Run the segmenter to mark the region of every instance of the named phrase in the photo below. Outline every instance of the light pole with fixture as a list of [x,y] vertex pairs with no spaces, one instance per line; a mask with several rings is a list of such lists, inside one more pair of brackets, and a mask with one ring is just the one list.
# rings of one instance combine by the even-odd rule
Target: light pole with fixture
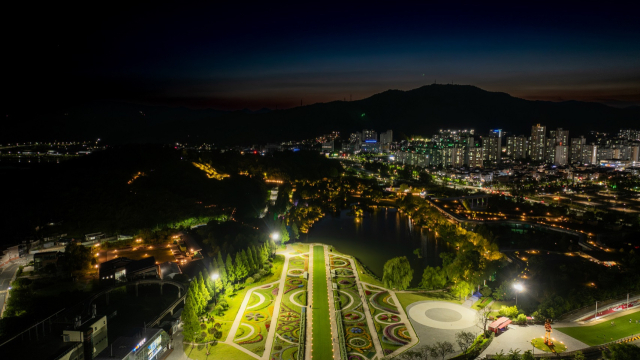
[[516,305],[517,307],[518,292],[522,292],[524,288],[521,283],[517,283],[512,286],[516,289]]

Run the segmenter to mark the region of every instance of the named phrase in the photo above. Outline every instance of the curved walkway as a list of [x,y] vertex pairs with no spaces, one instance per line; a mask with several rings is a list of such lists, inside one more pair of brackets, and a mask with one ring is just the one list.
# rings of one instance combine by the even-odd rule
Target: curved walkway
[[341,310],[347,310],[353,305],[354,305],[355,300],[354,299],[349,293],[342,291],[338,290],[338,293],[342,294],[346,296],[350,299],[350,303],[347,305],[343,307],[341,307]]
[[305,290],[300,290],[291,294],[289,300],[294,304],[302,308],[306,307],[306,306],[299,303],[295,300],[295,296],[300,293],[303,292],[307,291]]
[[251,337],[255,332],[255,331],[254,327],[247,324],[242,323],[239,325],[246,327],[250,329],[250,333],[233,341],[236,342],[242,341]]
[[261,304],[265,302],[266,298],[260,293],[257,292],[253,294],[256,295],[260,298],[259,302],[251,306],[247,307],[247,310],[250,309],[260,306]]
[[434,328],[450,330],[465,329],[476,325],[476,311],[472,310],[461,305],[447,302],[437,301],[427,301],[416,303],[409,311],[409,315],[411,319],[423,325]]

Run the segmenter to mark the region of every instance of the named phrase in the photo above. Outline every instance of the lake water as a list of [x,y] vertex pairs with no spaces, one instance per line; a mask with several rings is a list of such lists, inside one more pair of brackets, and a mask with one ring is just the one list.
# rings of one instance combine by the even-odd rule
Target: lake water
[[[313,225],[308,234],[300,236],[303,242],[318,242],[332,245],[339,252],[355,256],[373,272],[381,278],[383,273],[384,263],[391,258],[399,256],[405,256],[409,259],[414,270],[414,276],[411,286],[415,288],[419,283],[425,266],[441,266],[440,251],[447,251],[447,244],[440,240],[435,240],[433,234],[426,229],[412,227],[412,223],[408,217],[400,213],[394,208],[378,208],[372,213],[365,213],[360,222],[356,222],[353,216],[348,216],[346,210],[341,212],[339,216],[328,215]],[[423,257],[419,258],[413,253],[416,248],[421,248]]]

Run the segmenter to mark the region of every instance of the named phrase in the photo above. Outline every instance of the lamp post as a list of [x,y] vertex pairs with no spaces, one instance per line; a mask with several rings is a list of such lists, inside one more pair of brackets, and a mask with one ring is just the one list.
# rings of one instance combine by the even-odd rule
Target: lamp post
[[212,274],[211,277],[213,281],[214,299],[214,304],[217,305],[216,292],[216,282],[219,277],[219,275],[217,274]]
[[516,289],[516,305],[517,307],[518,292],[522,292],[524,288],[523,288],[522,284],[518,283],[517,283],[512,286]]

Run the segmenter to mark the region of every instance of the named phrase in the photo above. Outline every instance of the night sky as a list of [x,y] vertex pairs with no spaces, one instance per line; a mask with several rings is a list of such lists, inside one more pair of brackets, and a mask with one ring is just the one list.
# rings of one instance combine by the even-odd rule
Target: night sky
[[91,100],[113,100],[200,108],[235,109],[284,108],[326,101],[364,98],[389,89],[407,90],[435,82],[474,85],[490,91],[500,91],[528,99],[597,101],[619,106],[640,105],[640,6],[624,7],[605,2],[598,6],[581,4],[559,8],[553,2],[549,7],[479,6],[455,2],[455,6],[427,4],[414,5],[391,2],[381,8],[371,3],[355,5],[320,3],[313,5],[302,2],[285,5],[267,1],[265,5],[186,7],[181,2],[160,6],[153,2],[125,6],[108,3],[83,7],[61,5],[57,2],[50,9],[30,4],[5,12],[4,34],[5,86],[11,91],[8,99],[12,106],[61,106]]

